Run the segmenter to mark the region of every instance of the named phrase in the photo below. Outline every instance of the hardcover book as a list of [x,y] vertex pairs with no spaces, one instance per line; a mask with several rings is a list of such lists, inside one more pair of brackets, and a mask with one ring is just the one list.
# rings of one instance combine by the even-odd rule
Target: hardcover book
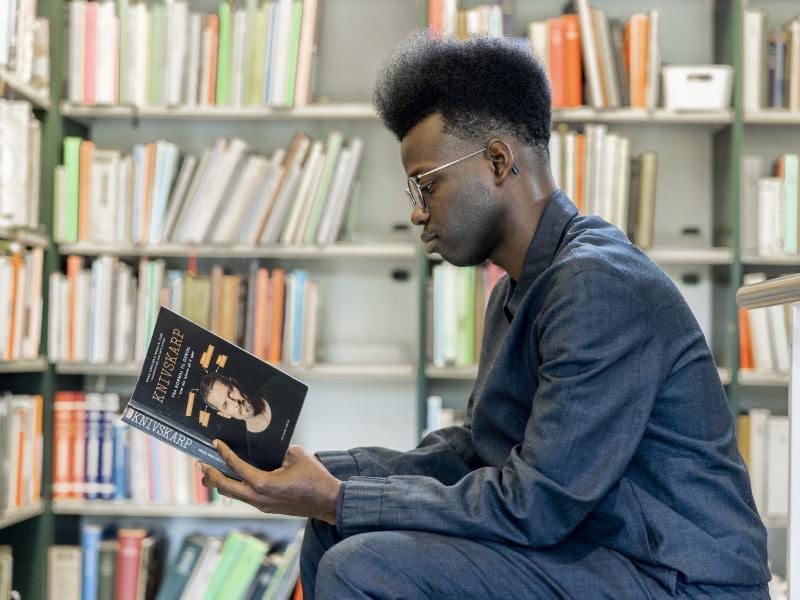
[[242,459],[260,469],[273,470],[281,466],[309,386],[166,308],[161,306],[137,384],[122,417],[123,421],[190,455],[236,479],[212,445],[214,439],[221,439]]

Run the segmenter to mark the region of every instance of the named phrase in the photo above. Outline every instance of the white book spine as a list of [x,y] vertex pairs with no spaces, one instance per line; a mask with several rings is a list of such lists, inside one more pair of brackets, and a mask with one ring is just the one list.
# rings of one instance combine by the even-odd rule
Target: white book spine
[[115,64],[118,58],[115,48],[115,33],[117,25],[117,20],[114,1],[106,0],[100,3],[97,20],[97,63],[96,86],[96,104],[101,105],[109,105],[114,104],[116,95],[115,90]]
[[128,38],[130,45],[126,54],[128,65],[127,73],[128,79],[128,91],[131,103],[139,107],[147,105],[147,63],[148,53],[145,49],[149,48],[149,14],[148,5],[144,3],[130,5],[129,11],[130,29],[128,33]]
[[189,107],[197,106],[199,100],[198,95],[199,72],[201,60],[202,46],[202,15],[199,13],[192,12],[189,18],[190,23],[189,28],[187,67],[185,73],[186,79],[184,100],[184,104]]
[[166,95],[166,102],[168,106],[179,106],[183,98],[184,69],[186,68],[187,51],[188,1],[174,1],[167,4],[167,25],[168,39],[166,55],[166,69],[165,73]]
[[743,24],[743,105],[746,112],[757,111],[766,105],[766,86],[765,82],[766,64],[765,40],[766,14],[763,10],[745,10]]
[[60,289],[61,280],[64,276],[57,272],[52,272],[49,277],[49,288],[50,292],[48,302],[48,348],[47,353],[48,357],[51,362],[58,362],[64,360],[66,357],[61,355],[59,343],[60,334],[59,329],[66,326],[66,320],[60,309],[62,308]]
[[649,13],[647,62],[646,103],[647,108],[652,110],[657,106],[660,95],[660,88],[659,84],[661,67],[660,46],[660,18],[658,9],[652,9]]
[[786,518],[789,513],[789,490],[788,485],[790,472],[789,467],[789,421],[787,416],[770,415],[768,423],[767,432],[767,448],[766,452],[767,464],[766,516],[770,518]]
[[602,91],[599,60],[591,10],[586,0],[575,0],[580,25],[582,56],[588,84],[590,104],[597,109],[605,109],[605,104]]
[[575,198],[576,186],[577,134],[573,131],[569,131],[562,137],[564,159],[562,167],[562,184],[560,187],[568,198]]
[[242,106],[244,103],[244,77],[246,57],[245,54],[245,41],[248,35],[248,12],[243,10],[237,10],[233,14],[231,65],[231,81],[230,85],[231,103],[235,106]]
[[67,96],[70,102],[79,103],[83,101],[84,40],[85,0],[71,0],[69,4],[69,70]]

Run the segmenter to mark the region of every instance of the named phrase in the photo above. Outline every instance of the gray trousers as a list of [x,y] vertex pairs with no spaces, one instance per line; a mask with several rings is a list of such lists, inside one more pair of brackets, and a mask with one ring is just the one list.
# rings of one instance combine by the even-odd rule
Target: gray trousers
[[335,528],[323,522],[311,519],[307,524],[301,555],[301,572],[304,600],[397,599],[409,600],[426,599],[486,600],[493,598],[534,599],[643,599],[682,598],[687,600],[711,598],[769,600],[766,584],[750,587],[724,587],[705,585],[677,585],[672,591],[635,567],[633,563],[615,551],[575,538],[548,549],[533,549],[415,531],[384,531],[361,534],[342,539]]

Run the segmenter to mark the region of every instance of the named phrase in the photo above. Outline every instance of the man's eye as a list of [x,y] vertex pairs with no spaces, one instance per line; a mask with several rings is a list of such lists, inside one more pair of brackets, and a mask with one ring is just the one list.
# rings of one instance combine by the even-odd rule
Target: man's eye
[[425,193],[431,193],[432,191],[433,186],[433,182],[431,182],[426,185],[420,188]]

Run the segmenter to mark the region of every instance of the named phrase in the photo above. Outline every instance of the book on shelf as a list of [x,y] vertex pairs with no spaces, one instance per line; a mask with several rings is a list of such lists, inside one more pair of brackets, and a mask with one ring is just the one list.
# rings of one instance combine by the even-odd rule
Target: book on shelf
[[16,227],[34,229],[39,229],[39,179],[41,159],[41,123],[34,117],[31,104],[26,101],[0,99],[0,155],[3,161],[0,183],[0,227]]
[[219,139],[199,155],[187,154],[182,157],[176,145],[164,140],[135,145],[130,152],[96,148],[92,142],[75,137],[64,138],[63,164],[55,169],[54,208],[55,221],[54,238],[59,243],[90,242],[149,246],[165,243],[257,246],[262,245],[324,245],[336,242],[346,229],[348,208],[363,150],[363,141],[356,137],[345,142],[343,135],[335,131],[324,141],[312,141],[305,133],[297,132],[288,148],[278,148],[269,156],[254,151],[241,139]]
[[111,596],[118,600],[148,598],[159,600],[282,600],[290,598],[299,576],[299,551],[303,533],[302,529],[288,542],[271,539],[261,534],[232,529],[224,538],[191,532],[184,537],[172,562],[164,566],[166,539],[158,532],[140,528],[104,527],[90,523],[82,527],[82,544],[73,546],[51,546],[48,550],[49,598],[63,600],[103,599]]
[[443,401],[441,396],[432,395],[427,398],[426,405],[426,429],[423,434],[448,427],[457,426],[463,426],[466,422],[466,411],[462,410],[443,407]]
[[48,87],[49,57],[47,34],[49,28],[48,19],[36,17],[38,0],[0,0],[0,68],[4,67],[10,71],[21,81],[42,89]]
[[238,477],[225,463],[212,445],[214,439],[221,439],[243,460],[261,469],[273,470],[281,466],[309,387],[249,353],[162,306],[159,312],[139,379],[121,417],[124,422],[216,468],[231,477]]
[[4,511],[24,508],[38,502],[41,498],[43,458],[43,439],[42,430],[43,400],[41,395],[15,395],[7,394],[0,397],[0,460],[4,466],[0,474],[0,510]]
[[220,3],[216,12],[208,13],[191,10],[187,0],[152,3],[71,0],[69,4],[67,97],[71,103],[86,105],[120,105],[172,107],[238,106],[302,107],[310,103],[317,22],[317,0],[248,0],[243,4],[226,1]]
[[[746,310],[739,308],[739,317],[740,333],[739,338],[740,368],[765,373],[779,373],[788,374],[790,367],[791,318],[789,305],[776,305],[772,306]],[[742,280],[744,285],[758,284],[767,280],[766,273],[747,273]]]
[[41,247],[27,249],[16,243],[8,243],[0,242],[0,361],[38,358],[39,352],[42,317],[42,286],[44,251]]
[[789,424],[788,417],[784,415],[774,415],[767,409],[755,408],[737,416],[737,436],[740,453],[748,468],[754,500],[761,518],[782,520],[788,518],[789,440]]
[[767,108],[800,111],[800,17],[794,17],[784,23],[777,29],[770,31],[768,27],[768,12],[763,9],[748,8],[744,11],[743,32],[743,103],[745,111],[752,112]]
[[630,138],[611,132],[605,124],[585,125],[583,133],[571,130],[563,124],[555,131],[551,132],[549,147],[554,181],[576,205],[582,214],[599,216],[620,229],[636,244],[643,249],[649,249],[653,243],[658,162],[658,154],[653,151],[645,151],[636,156],[631,155]]
[[656,8],[647,12],[634,14],[624,21],[609,17],[604,9],[591,6],[584,0],[577,0],[568,3],[562,15],[530,22],[527,28],[527,38],[530,48],[544,66],[552,85],[552,105],[554,109],[579,107],[587,104],[596,109],[613,109],[629,106],[633,108],[654,109],[660,104],[660,76],[661,66],[659,32],[659,12]]
[[90,363],[98,365],[129,364],[143,360],[159,307],[163,305],[236,344],[263,360],[295,366],[307,366],[316,363],[322,299],[319,283],[302,270],[286,271],[279,268],[269,269],[252,260],[247,274],[226,273],[220,265],[213,265],[209,275],[166,268],[164,260],[140,259],[137,278],[131,266],[112,256],[99,256],[85,269],[82,256],[68,256],[66,273],[53,272],[50,276],[48,355],[53,362]]
[[764,162],[760,156],[742,154],[741,163],[741,187],[740,224],[742,247],[744,251],[764,256],[797,255],[800,236],[798,229],[798,194],[800,190],[798,183],[799,162],[797,153],[786,153],[781,155],[772,163],[769,174],[765,174]]

